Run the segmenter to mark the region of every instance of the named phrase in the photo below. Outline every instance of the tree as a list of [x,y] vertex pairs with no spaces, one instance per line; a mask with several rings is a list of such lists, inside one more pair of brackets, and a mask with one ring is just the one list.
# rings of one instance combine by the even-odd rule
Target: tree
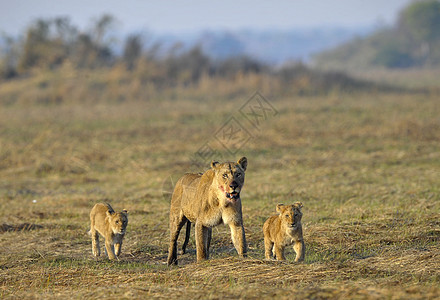
[[422,64],[427,64],[432,59],[433,50],[438,51],[435,46],[438,46],[440,39],[440,2],[437,0],[427,0],[423,1],[417,1],[405,8],[400,15],[398,24],[398,28],[406,33],[410,39],[414,42],[416,46],[413,51],[413,56]]
[[3,34],[2,39],[3,40],[0,44],[3,45],[0,51],[0,78],[10,78],[14,77],[17,73],[17,63],[19,55],[19,46],[18,42],[11,37]]
[[218,63],[216,69],[216,74],[226,77],[233,78],[237,74],[241,72],[245,74],[248,73],[258,73],[262,71],[265,67],[262,63],[248,56],[241,55],[239,56],[231,57],[223,60]]
[[94,43],[100,48],[110,48],[113,38],[109,33],[115,27],[116,23],[116,19],[111,15],[105,14],[95,21],[93,27],[91,31],[91,36]]
[[173,80],[177,80],[177,81],[185,84],[197,82],[204,73],[209,73],[211,65],[210,59],[203,52],[199,46],[196,46],[186,51],[179,55],[177,55],[181,48],[177,43],[170,51],[170,55],[168,57],[164,62],[166,67],[167,78]]
[[92,28],[87,32],[80,33],[77,37],[74,46],[74,50],[72,54],[72,59],[77,66],[81,68],[89,68],[100,67],[112,64],[114,57],[111,48],[112,38],[109,34],[116,21],[111,15],[104,15],[94,22]]
[[440,65],[440,0],[420,0],[412,2],[400,12],[397,24],[393,27],[380,29],[368,37],[350,42],[335,49],[322,53],[317,56],[316,62],[319,64],[336,67],[342,69],[348,66],[355,68],[370,67],[374,65],[392,68],[421,67],[431,67]]
[[28,28],[23,48],[23,53],[20,59],[19,63],[19,67],[22,71],[38,65],[41,61],[44,55],[49,37],[49,31],[50,21],[39,19],[32,25]]
[[427,0],[425,1],[417,1],[410,5],[401,12],[399,19],[399,27],[408,32],[415,41],[428,43],[432,41],[440,39],[440,2],[436,0]]
[[19,68],[23,71],[35,67],[47,67],[52,68],[61,64],[64,60],[68,58],[71,52],[77,36],[77,29],[69,23],[71,21],[67,18],[57,18],[46,20],[40,19],[33,23],[27,30],[22,53],[19,60]]
[[134,34],[128,36],[125,42],[123,54],[123,59],[128,69],[131,70],[133,69],[136,62],[138,60],[142,53],[142,37],[138,34]]

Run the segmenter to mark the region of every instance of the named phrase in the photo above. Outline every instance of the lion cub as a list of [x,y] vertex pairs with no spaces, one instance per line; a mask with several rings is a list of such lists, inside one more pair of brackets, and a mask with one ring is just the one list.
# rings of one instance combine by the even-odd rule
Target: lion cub
[[305,251],[305,247],[303,237],[301,221],[302,215],[301,209],[303,205],[301,202],[297,202],[292,205],[277,204],[276,209],[279,214],[272,216],[266,220],[263,227],[265,250],[265,258],[270,259],[273,253],[276,260],[285,260],[284,253],[284,248],[289,245],[294,244],[293,248],[296,253],[295,262],[304,261]]
[[93,255],[97,257],[100,255],[99,234],[103,236],[105,240],[105,248],[110,260],[117,258],[120,254],[123,239],[125,234],[128,221],[128,212],[124,209],[122,212],[118,213],[114,211],[110,204],[98,203],[92,209],[90,214],[91,226],[90,232],[92,239],[92,249]]

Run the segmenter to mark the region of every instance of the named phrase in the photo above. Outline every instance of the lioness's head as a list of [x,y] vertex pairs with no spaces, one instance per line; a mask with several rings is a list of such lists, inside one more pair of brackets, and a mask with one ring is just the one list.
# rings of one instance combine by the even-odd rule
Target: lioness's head
[[232,162],[220,163],[214,160],[211,164],[211,168],[214,170],[215,174],[213,183],[216,185],[218,199],[225,202],[223,204],[227,205],[230,203],[235,203],[240,197],[240,193],[244,183],[245,173],[247,166],[247,157],[243,157],[236,162],[237,163]]
[[125,234],[127,225],[128,223],[128,213],[125,209],[121,212],[116,212],[112,210],[107,211],[106,213],[108,221],[108,223],[111,229],[114,234]]
[[282,225],[288,230],[294,229],[292,230],[294,230],[298,228],[298,227],[301,223],[302,214],[301,209],[303,206],[301,202],[297,202],[292,205],[277,204],[276,209],[279,214],[279,218],[281,219]]

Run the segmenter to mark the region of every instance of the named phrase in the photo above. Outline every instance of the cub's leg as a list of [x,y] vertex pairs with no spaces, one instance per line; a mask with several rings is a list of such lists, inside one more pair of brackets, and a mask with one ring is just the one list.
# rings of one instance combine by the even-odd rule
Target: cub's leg
[[203,226],[200,222],[196,221],[195,226],[196,249],[197,258],[197,262],[199,262],[203,260],[208,259],[209,254],[207,250],[209,235],[210,228]]
[[212,236],[212,227],[210,227],[208,231],[207,244],[206,251],[209,255],[209,250],[211,242]]
[[274,249],[275,251],[275,255],[277,260],[285,260],[284,253],[284,247],[280,245],[275,244]]
[[296,254],[295,262],[304,261],[305,253],[305,248],[304,241],[302,240],[298,241],[295,241],[293,248]]
[[244,228],[242,224],[239,225],[231,223],[232,224],[229,224],[231,232],[231,238],[234,245],[238,253],[239,257],[246,257],[247,255],[247,247]]
[[170,236],[169,253],[167,261],[168,266],[169,265],[173,264],[177,265],[177,241],[180,231],[183,226],[187,221],[187,218],[182,214],[180,214],[180,215],[176,217],[170,216]]
[[191,222],[188,220],[186,224],[186,227],[185,238],[184,242],[182,246],[182,254],[185,254],[186,252],[186,248],[188,244],[190,238]]
[[100,250],[99,237],[99,233],[92,227],[91,231],[92,245],[92,252],[95,257],[101,256],[100,255]]
[[106,239],[105,242],[105,246],[109,259],[112,260],[116,258],[114,246],[113,242]]
[[268,237],[264,237],[265,253],[265,258],[268,259],[268,260],[272,258],[272,251],[274,244]]
[[101,256],[100,255],[99,234],[96,230],[94,224],[95,226],[95,215],[94,210],[93,208],[90,215],[91,227],[90,231],[92,242],[92,252],[95,257]]

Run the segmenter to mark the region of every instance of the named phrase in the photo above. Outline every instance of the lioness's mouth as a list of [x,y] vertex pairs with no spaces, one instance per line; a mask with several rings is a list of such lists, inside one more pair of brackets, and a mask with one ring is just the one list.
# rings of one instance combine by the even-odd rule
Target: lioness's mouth
[[226,197],[230,199],[235,200],[240,198],[240,193],[235,191],[231,193],[226,192]]

